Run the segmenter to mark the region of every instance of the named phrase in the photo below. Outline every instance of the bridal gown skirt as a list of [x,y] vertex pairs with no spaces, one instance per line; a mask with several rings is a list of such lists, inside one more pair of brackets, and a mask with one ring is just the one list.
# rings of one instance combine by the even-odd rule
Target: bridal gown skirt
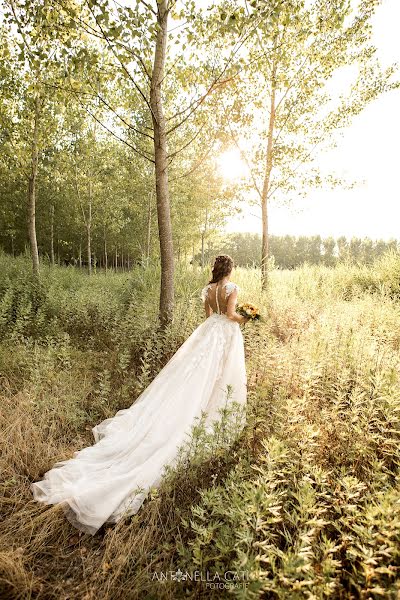
[[[220,417],[219,409],[236,401],[242,406],[246,404],[246,375],[243,337],[239,325],[222,314],[212,313],[188,338],[130,408],[119,410],[114,417],[105,420],[93,428],[95,444],[74,453],[71,459],[56,463],[52,469],[46,473],[43,480],[32,484],[31,488],[35,500],[48,504],[62,504],[66,516],[76,528],[93,534],[106,522],[115,523],[123,516],[128,516],[136,513],[147,496],[150,488],[158,486],[162,478],[165,464],[172,465],[180,447],[187,439],[196,418],[205,413],[205,426],[210,429],[214,420]],[[231,391],[227,402],[227,388],[229,384]]]

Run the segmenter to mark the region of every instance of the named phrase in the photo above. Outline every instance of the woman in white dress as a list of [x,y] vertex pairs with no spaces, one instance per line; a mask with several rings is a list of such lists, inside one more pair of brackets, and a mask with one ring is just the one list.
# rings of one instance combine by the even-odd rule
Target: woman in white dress
[[218,410],[227,404],[227,385],[231,391],[228,402],[246,403],[246,376],[243,337],[239,325],[248,319],[235,312],[239,287],[229,280],[234,262],[228,255],[219,255],[215,261],[210,282],[201,292],[207,318],[194,331],[130,408],[118,411],[114,417],[105,420],[93,428],[95,444],[74,453],[73,458],[57,463],[45,475],[43,480],[31,484],[31,489],[35,500],[48,504],[61,504],[68,519],[77,529],[94,534],[105,523],[115,523],[123,516],[133,515],[139,510],[150,489],[159,485],[164,473],[164,466],[173,464],[179,449],[190,432],[196,418],[206,413],[205,425],[209,427],[218,416]]

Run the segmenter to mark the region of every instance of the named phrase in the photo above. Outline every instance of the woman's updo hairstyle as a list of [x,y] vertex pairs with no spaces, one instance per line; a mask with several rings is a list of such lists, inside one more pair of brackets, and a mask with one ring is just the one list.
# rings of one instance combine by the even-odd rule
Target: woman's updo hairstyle
[[212,278],[208,283],[216,283],[231,273],[232,269],[233,269],[234,263],[233,259],[228,255],[220,255],[215,258],[214,264],[212,270]]

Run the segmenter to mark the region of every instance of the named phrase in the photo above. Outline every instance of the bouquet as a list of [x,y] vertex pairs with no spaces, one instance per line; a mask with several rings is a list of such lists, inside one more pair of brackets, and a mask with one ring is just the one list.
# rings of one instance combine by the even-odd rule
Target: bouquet
[[242,303],[237,306],[236,310],[239,314],[249,318],[254,321],[260,319],[261,317],[259,309],[254,305],[250,303]]

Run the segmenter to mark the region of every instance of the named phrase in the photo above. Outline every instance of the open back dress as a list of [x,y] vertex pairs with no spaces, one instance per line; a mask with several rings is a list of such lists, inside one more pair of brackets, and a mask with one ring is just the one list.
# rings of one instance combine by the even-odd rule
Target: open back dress
[[[222,285],[209,284],[201,291],[201,298],[215,308],[214,312],[198,326],[154,379],[129,408],[119,410],[114,417],[104,420],[92,429],[95,443],[74,453],[73,458],[56,463],[44,476],[43,480],[30,484],[34,499],[45,504],[62,504],[66,516],[76,528],[93,534],[105,523],[114,523],[123,517],[137,513],[151,489],[160,485],[165,465],[173,464],[179,449],[189,434],[196,418],[206,413],[205,427],[210,427],[219,416],[219,410],[231,402],[246,403],[247,382],[243,338],[239,323],[232,320],[225,314],[228,296],[238,286],[231,282]],[[227,401],[227,386],[231,392]]]

